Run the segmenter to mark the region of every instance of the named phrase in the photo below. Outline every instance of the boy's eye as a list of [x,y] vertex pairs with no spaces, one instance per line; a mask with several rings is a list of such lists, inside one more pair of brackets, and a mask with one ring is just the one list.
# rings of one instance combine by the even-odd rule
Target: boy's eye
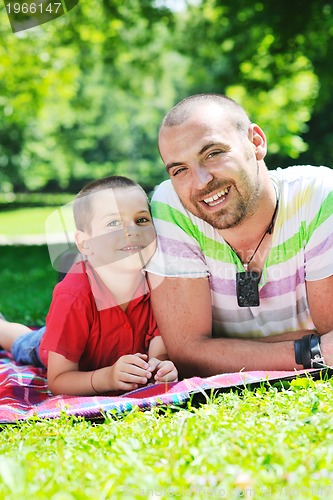
[[143,223],[150,223],[151,221],[151,220],[145,217],[141,217],[136,221],[138,224]]
[[111,227],[115,227],[122,226],[122,222],[117,220],[112,221],[108,222],[107,226]]

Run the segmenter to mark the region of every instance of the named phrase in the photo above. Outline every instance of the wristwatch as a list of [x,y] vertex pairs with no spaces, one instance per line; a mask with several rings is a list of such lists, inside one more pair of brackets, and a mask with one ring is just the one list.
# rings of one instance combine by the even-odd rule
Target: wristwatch
[[321,349],[321,337],[315,334],[311,334],[302,337],[302,339],[297,340],[294,342],[295,358],[296,363],[303,366],[305,369],[312,368],[322,368],[327,366],[323,357]]

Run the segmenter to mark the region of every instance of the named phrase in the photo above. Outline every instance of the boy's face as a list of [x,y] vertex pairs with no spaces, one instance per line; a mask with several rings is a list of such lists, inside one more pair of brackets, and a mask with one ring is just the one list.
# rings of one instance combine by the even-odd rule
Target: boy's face
[[156,235],[145,194],[140,188],[132,187],[128,188],[105,189],[91,195],[92,218],[89,232],[85,232],[85,240],[81,252],[86,254],[92,265],[96,267],[119,263],[117,267],[122,266],[122,271],[137,269],[142,269],[154,254],[156,247]]

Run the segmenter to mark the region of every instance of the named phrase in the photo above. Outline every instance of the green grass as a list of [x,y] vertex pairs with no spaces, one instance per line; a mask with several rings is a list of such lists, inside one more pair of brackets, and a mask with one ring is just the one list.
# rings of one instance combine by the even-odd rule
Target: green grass
[[[155,409],[144,412],[133,411],[124,416],[107,415],[105,422],[100,424],[65,416],[55,420],[33,420],[15,425],[0,425],[0,499],[13,500],[71,500],[199,498],[254,499],[285,500],[289,499],[312,500],[333,498],[333,380],[321,381],[298,379],[279,391],[274,387],[262,387],[254,391],[245,390],[243,394],[227,393],[214,398],[200,407]],[[1,311],[11,319],[21,321],[25,318],[43,322],[56,276],[49,263],[46,247],[2,247],[0,253]]]
[[31,325],[44,324],[47,311],[49,307],[53,288],[57,280],[57,274],[54,270],[51,265],[47,246],[5,246],[0,248],[0,310],[9,320],[21,322]]
[[212,498],[326,499],[332,498],[333,418],[331,408],[333,389],[331,382],[309,382],[304,385],[291,384],[290,390],[260,389],[254,392],[246,391],[243,396],[232,393],[223,395],[201,407],[159,412],[155,409],[144,412],[134,411],[120,419],[109,417],[103,424],[95,425],[80,419],[63,418],[53,421],[34,421],[13,427],[4,427],[0,436],[0,497],[5,499],[63,499],[92,500],[132,498]]
[[6,210],[0,213],[0,219],[1,235],[9,236],[44,234],[45,230],[45,222],[50,214],[51,215],[57,207],[34,207],[30,208],[19,208],[11,210]]

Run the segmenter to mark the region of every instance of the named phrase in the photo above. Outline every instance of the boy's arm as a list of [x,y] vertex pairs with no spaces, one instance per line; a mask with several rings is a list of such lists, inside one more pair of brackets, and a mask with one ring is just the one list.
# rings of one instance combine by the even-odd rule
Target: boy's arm
[[169,359],[164,342],[161,336],[156,336],[151,339],[149,346],[148,353],[149,359],[153,358],[157,358],[162,361],[163,360],[167,360]]
[[114,365],[87,372],[78,370],[78,364],[67,359],[63,356],[57,353],[50,351],[48,355],[48,366],[47,375],[49,388],[54,395],[61,394],[83,396],[101,394],[112,391],[127,391],[136,389],[140,385],[145,385],[151,376],[146,360],[147,356],[142,354],[128,355],[120,357]]
[[166,350],[165,345],[161,336],[156,336],[150,341],[148,353],[149,355],[149,362],[150,369],[154,375],[154,380],[156,383],[167,382],[175,382],[178,378],[178,372],[172,361],[170,361]]

